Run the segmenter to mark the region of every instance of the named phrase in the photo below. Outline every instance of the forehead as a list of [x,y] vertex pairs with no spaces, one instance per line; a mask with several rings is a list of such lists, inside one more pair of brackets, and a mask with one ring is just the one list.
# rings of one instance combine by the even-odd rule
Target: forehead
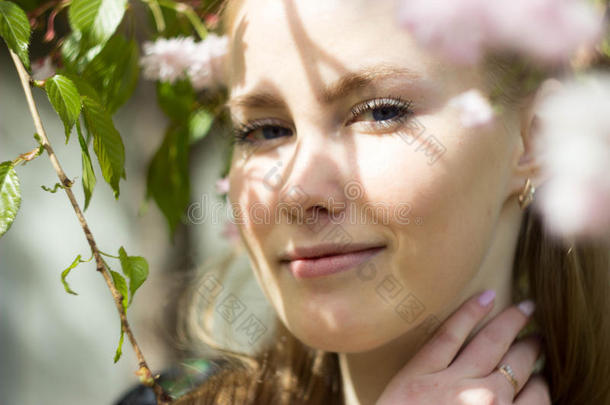
[[245,0],[234,21],[231,35],[232,39],[230,59],[231,72],[229,78],[232,98],[248,92],[264,83],[274,84],[278,90],[298,94],[301,90],[316,94],[322,91],[326,84],[334,81],[350,72],[381,63],[408,69],[423,77],[430,77],[444,70],[438,60],[421,49],[407,32],[399,26],[395,18],[395,0],[308,0],[304,1],[284,0]]

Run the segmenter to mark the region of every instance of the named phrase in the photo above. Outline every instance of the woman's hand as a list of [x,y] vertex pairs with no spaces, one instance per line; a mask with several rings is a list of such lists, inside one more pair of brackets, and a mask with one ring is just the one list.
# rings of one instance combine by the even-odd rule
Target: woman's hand
[[[445,321],[430,339],[399,372],[390,382],[375,405],[427,405],[431,404],[482,405],[516,404],[521,405],[542,405],[551,404],[548,386],[541,376],[531,376],[532,369],[540,351],[540,341],[533,336],[513,342],[521,329],[525,326],[534,308],[532,303],[528,301],[508,308],[499,314],[477,333],[460,352],[461,347],[477,324],[492,310],[494,294],[491,290],[486,292],[467,301]],[[513,372],[516,388],[511,382],[510,376],[504,374],[497,368],[504,364],[509,365]]]

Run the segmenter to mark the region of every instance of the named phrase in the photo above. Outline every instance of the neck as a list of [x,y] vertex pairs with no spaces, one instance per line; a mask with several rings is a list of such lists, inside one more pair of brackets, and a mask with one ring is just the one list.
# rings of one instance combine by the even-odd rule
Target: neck
[[[349,353],[338,353],[345,405],[374,405],[389,382],[413,356],[432,334],[416,328],[381,346],[365,352]],[[467,341],[492,318],[512,303],[512,270],[514,255],[519,228],[508,224],[521,223],[512,217],[509,221],[500,221],[487,255],[481,264],[481,269],[465,291],[441,314],[435,314],[438,320],[444,320],[453,312],[468,298],[474,294],[486,289],[493,289],[497,292],[494,307],[490,314],[472,331]]]
[[[426,335],[417,330],[405,334],[394,340],[380,347],[366,352],[352,353],[338,353],[345,405],[374,405],[389,382],[412,357],[425,342],[430,335]],[[488,318],[492,317],[511,304],[511,293],[510,288],[498,289],[494,308]],[[484,321],[479,328],[474,330],[470,337],[486,322]]]

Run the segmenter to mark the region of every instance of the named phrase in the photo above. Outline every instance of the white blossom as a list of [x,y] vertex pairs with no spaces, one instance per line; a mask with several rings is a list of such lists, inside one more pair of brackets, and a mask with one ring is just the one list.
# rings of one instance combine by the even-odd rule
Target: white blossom
[[223,74],[223,60],[226,53],[228,39],[225,35],[220,37],[211,33],[202,41],[196,43],[192,37],[161,38],[154,42],[147,42],[143,44],[144,55],[140,60],[144,77],[150,80],[158,80],[172,83],[179,79],[189,78],[193,86],[196,90],[215,87],[222,84]]
[[460,113],[460,118],[461,122],[464,127],[479,127],[491,123],[494,117],[494,112],[492,107],[486,98],[482,95],[480,91],[476,89],[471,89],[452,98],[448,101],[448,105],[457,108]]
[[542,169],[543,177],[548,179],[539,191],[537,206],[542,212],[550,229],[557,234],[576,236],[597,236],[610,233],[610,74],[594,71],[585,76],[567,82],[561,88],[544,100],[536,113],[540,119],[539,132],[534,142],[536,153],[541,156],[544,164]]
[[210,33],[203,41],[198,43],[190,65],[188,70],[188,74],[195,89],[213,88],[223,83],[223,64],[224,58],[227,52],[228,38],[225,36],[220,36]]
[[192,37],[179,37],[167,39],[165,38],[160,38],[154,42],[145,42],[143,45],[144,55],[141,59],[140,63],[143,68],[143,73],[144,77],[150,80],[155,80],[166,81],[172,83],[178,79],[184,78],[185,73],[191,64],[193,55],[196,50],[196,46]]
[[455,63],[474,64],[478,62],[486,50],[508,49],[524,53],[542,62],[565,62],[583,46],[592,46],[603,37],[603,15],[585,0],[445,0],[398,0],[399,6],[397,16],[399,24],[409,30],[420,44],[443,55]]

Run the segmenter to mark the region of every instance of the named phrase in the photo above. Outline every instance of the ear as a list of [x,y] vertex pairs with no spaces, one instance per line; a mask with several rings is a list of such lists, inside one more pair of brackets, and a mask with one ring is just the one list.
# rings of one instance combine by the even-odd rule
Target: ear
[[544,81],[538,88],[534,95],[529,98],[519,115],[520,123],[520,135],[516,152],[513,161],[513,175],[511,187],[511,191],[515,193],[520,193],[527,179],[529,178],[534,187],[538,188],[547,180],[542,170],[543,157],[540,150],[535,147],[536,141],[539,134],[540,120],[536,112],[542,101],[562,87],[562,84],[557,79],[549,78]]

